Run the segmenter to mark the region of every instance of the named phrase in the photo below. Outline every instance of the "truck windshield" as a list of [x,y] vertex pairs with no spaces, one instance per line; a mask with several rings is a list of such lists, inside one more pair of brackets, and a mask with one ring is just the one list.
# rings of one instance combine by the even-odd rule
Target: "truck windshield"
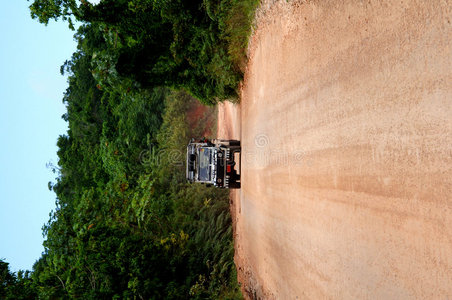
[[211,155],[211,150],[210,150],[206,148],[200,148],[199,151],[199,180],[204,181],[210,181],[211,179],[210,173]]

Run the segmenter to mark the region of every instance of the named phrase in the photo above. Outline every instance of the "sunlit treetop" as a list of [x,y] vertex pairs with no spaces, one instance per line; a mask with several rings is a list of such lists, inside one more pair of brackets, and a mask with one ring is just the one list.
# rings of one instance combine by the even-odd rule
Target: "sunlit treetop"
[[84,0],[79,1],[75,0],[33,0],[33,2],[30,6],[31,17],[46,25],[48,24],[49,20],[53,19],[56,21],[60,18],[65,21],[68,21],[70,29],[74,30],[74,21],[84,21],[84,16],[85,12],[92,9],[93,5],[91,2]]

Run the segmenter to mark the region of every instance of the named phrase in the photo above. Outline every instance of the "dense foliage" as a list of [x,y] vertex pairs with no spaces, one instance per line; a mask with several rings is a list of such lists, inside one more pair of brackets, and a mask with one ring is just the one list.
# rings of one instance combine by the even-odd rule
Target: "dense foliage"
[[[93,77],[76,75],[86,71],[85,62],[93,57],[82,46],[76,59],[65,65],[72,74],[65,100],[68,106],[69,135],[59,138],[61,175],[53,188],[57,193],[59,204],[53,220],[46,228],[48,255],[58,259],[50,265],[60,270],[61,274],[57,274],[65,284],[63,288],[70,297],[111,298],[155,298],[184,299],[194,296],[217,298],[221,295],[237,292],[232,259],[233,253],[227,195],[216,190],[207,190],[194,186],[187,187],[184,181],[184,148],[190,136],[198,135],[187,126],[186,109],[194,99],[182,92],[177,93],[158,88],[147,90],[137,88],[124,92],[120,89],[106,88],[100,91]],[[66,213],[63,225],[70,232],[61,240],[59,222]],[[82,101],[78,96],[78,89],[85,86],[86,91]],[[64,170],[74,170],[70,177],[65,174]],[[75,249],[70,260],[68,254]],[[88,26],[81,31],[90,31]]]
[[94,24],[99,27],[106,41],[106,47],[96,49],[95,71],[102,85],[116,83],[125,79],[131,79],[146,88],[161,86],[184,88],[206,104],[213,104],[219,101],[237,97],[237,87],[244,67],[245,51],[252,18],[258,0],[202,0],[194,1],[172,0],[103,0],[97,6],[82,0],[78,6],[76,0],[34,0],[30,7],[32,17],[46,24],[52,19],[67,19],[72,28],[74,20]]
[[[227,192],[184,183],[184,149],[190,136],[200,135],[188,126],[187,109],[196,100],[184,92],[173,92],[163,88],[146,89],[135,88],[123,93],[121,88],[100,88],[89,69],[94,58],[91,43],[102,44],[96,28],[87,25],[78,30],[79,49],[61,70],[69,75],[69,86],[63,98],[68,111],[63,117],[69,122],[69,131],[58,139],[58,165],[52,167],[59,177],[48,186],[57,194],[56,207],[44,228],[46,253],[35,263],[30,279],[28,272],[21,283],[30,281],[33,293],[44,299],[67,298],[98,299],[106,298],[131,299],[239,298],[240,294],[235,276],[232,237]],[[8,293],[13,293],[15,288],[9,288]],[[12,280],[6,286],[15,286]]]
[[[198,186],[187,186],[184,180],[183,148],[190,133],[185,115],[187,103],[194,100],[184,93],[170,93],[164,90],[155,90],[149,98],[133,98],[134,103],[125,108],[114,93],[96,92],[97,97],[87,97],[83,105],[99,115],[108,115],[104,110],[111,111],[111,116],[100,120],[86,116],[84,110],[71,109],[74,102],[68,102],[70,132],[59,139],[60,151],[59,175],[57,183],[52,186],[58,197],[57,208],[45,230],[47,237],[45,244],[47,252],[35,265],[33,276],[38,287],[38,293],[43,298],[63,297],[96,299],[109,298],[171,299],[238,297],[238,293],[232,256],[233,250],[227,194]],[[155,127],[148,115],[152,115],[160,110],[164,111],[160,125]],[[91,137],[87,138],[86,128],[90,128]],[[131,136],[126,133],[133,129]],[[102,126],[94,124],[101,122]]]
[[84,0],[32,0],[30,8],[32,17],[47,25],[50,19],[64,19],[73,28],[74,20],[82,23],[75,35],[79,48],[61,68],[61,73],[68,75],[68,87],[63,99],[68,111],[62,116],[69,124],[69,131],[57,139],[59,163],[51,167],[57,178],[48,187],[56,193],[56,206],[43,230],[45,251],[33,267],[33,272],[10,273],[7,262],[0,261],[0,299],[61,299],[70,298],[93,299],[240,299],[233,259],[233,246],[228,194],[224,191],[186,184],[184,176],[185,146],[191,137],[202,136],[206,131],[205,126],[190,121],[186,112],[196,101],[192,95],[209,105],[235,96],[244,65],[246,44],[257,0],[200,0],[196,1],[136,0],[103,0],[96,6]]
[[16,274],[15,274],[9,270],[9,264],[1,259],[0,260],[0,299],[34,299],[37,297],[36,290],[34,283],[30,276],[30,271],[20,271]]

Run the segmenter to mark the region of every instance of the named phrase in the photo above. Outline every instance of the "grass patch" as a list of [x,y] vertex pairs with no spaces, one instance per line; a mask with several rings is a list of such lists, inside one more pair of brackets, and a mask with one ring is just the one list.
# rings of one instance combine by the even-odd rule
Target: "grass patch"
[[225,19],[222,23],[224,35],[228,43],[228,53],[235,67],[239,69],[243,73],[245,70],[247,59],[247,49],[253,23],[255,12],[259,4],[259,0],[248,0],[244,1],[236,0],[232,0],[231,5]]

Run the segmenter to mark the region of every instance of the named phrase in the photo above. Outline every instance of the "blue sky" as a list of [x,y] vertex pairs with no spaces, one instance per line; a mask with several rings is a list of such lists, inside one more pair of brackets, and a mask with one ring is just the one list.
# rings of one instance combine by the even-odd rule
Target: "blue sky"
[[70,58],[76,47],[72,33],[63,22],[51,22],[47,27],[31,19],[28,7],[31,3],[24,0],[4,1],[0,4],[0,32],[1,36],[0,53],[0,257],[10,263],[11,270],[27,269],[31,270],[33,263],[40,257],[43,250],[42,225],[48,221],[50,212],[55,206],[55,194],[47,189],[47,183],[54,180],[55,175],[45,166],[47,162],[57,163],[56,142],[59,135],[66,133],[67,125],[60,117],[66,110],[61,100],[67,85],[66,78],[60,75],[59,70],[64,61]]

